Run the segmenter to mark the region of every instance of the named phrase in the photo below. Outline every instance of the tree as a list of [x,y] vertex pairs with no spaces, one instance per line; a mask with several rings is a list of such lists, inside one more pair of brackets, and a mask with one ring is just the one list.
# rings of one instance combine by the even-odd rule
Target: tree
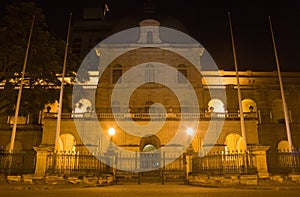
[[[62,68],[65,45],[65,41],[56,39],[48,32],[46,22],[43,10],[37,7],[34,2],[18,2],[10,4],[6,8],[6,14],[0,22],[0,83],[4,88],[1,92],[0,98],[10,102],[6,105],[6,113],[13,113],[16,100],[17,90],[19,85],[26,47],[33,15],[36,17],[32,37],[25,76],[25,83],[21,102],[20,115],[28,115],[26,114],[36,115],[42,109],[46,103],[52,103],[58,99],[59,92],[57,89],[61,83],[58,78],[58,74],[62,72]],[[76,68],[78,61],[74,55],[69,52],[67,64],[67,75],[71,75]]]

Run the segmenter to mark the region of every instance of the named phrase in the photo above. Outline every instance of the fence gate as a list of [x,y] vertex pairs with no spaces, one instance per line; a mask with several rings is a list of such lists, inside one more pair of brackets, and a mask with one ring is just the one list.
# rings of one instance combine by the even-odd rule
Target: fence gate
[[151,183],[155,182],[164,184],[166,182],[186,182],[186,169],[183,161],[183,157],[179,155],[168,155],[159,152],[155,153],[137,153],[133,155],[122,155],[120,152],[116,164],[116,182],[134,182],[141,183],[145,182],[147,183]]

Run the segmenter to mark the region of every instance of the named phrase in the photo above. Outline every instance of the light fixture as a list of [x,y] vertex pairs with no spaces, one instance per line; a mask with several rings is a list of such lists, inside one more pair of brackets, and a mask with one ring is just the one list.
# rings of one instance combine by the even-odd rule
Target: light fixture
[[192,135],[194,134],[194,130],[191,128],[187,128],[186,130],[186,134],[191,136]]
[[110,128],[108,131],[108,135],[110,136],[114,136],[116,131],[115,130],[114,128]]

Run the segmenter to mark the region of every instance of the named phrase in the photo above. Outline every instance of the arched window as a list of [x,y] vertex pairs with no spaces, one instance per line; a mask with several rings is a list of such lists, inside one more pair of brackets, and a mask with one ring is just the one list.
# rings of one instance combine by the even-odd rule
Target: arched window
[[188,79],[187,73],[187,69],[185,65],[181,64],[179,65],[177,71],[178,69],[178,83],[187,83],[187,77]]
[[112,82],[113,84],[119,82],[119,84],[122,80],[121,81],[122,71],[122,66],[119,64],[118,64],[113,67],[112,76]]
[[92,112],[92,104],[90,100],[86,99],[82,98],[84,99],[80,99],[75,105],[74,113],[85,113]]
[[208,106],[208,112],[214,112],[223,113],[225,112],[224,105],[222,101],[218,99],[213,99],[209,101]]
[[155,151],[158,149],[152,144],[148,144],[144,146],[143,151],[144,152],[150,152]]
[[251,99],[244,99],[242,100],[242,104],[243,112],[249,113],[247,112],[257,112],[257,107],[255,102]]
[[153,43],[153,36],[152,31],[148,31],[147,34],[147,38],[146,36],[147,43]]

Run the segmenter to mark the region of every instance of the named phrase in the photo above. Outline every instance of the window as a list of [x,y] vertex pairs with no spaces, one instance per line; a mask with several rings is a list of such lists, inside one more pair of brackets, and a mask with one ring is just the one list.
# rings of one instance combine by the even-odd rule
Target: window
[[178,66],[178,83],[187,83],[187,71],[186,66],[181,64],[181,65]]
[[121,65],[116,65],[113,70],[112,75],[112,83],[117,83],[119,79],[119,82],[121,82],[122,70],[122,69]]
[[145,80],[146,84],[148,82],[155,82],[155,70],[153,65],[150,64],[146,66],[145,75]]

